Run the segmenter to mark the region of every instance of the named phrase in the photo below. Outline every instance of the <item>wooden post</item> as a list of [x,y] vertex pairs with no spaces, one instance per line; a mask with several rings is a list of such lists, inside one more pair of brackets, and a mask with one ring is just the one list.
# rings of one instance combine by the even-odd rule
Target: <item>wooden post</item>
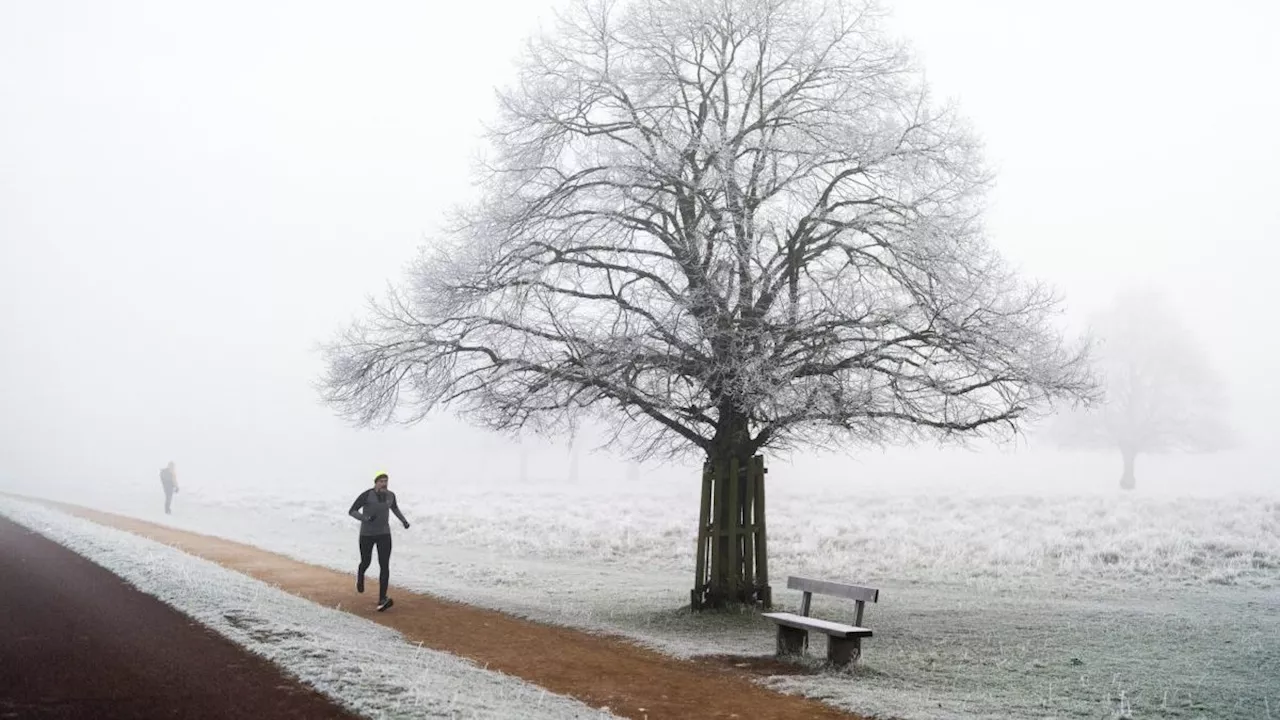
[[695,610],[703,608],[704,596],[709,583],[708,556],[708,545],[711,540],[710,533],[710,517],[714,466],[707,461],[703,467],[702,485],[696,554],[696,564],[694,588],[691,592],[691,609]]
[[712,583],[719,590],[707,593],[713,606],[719,606],[727,599],[721,595],[727,587],[729,566],[728,559],[729,521],[726,495],[727,489],[724,479],[728,475],[729,468],[727,464],[723,465],[718,464],[714,469],[713,481],[712,516],[713,537],[712,550],[713,555],[712,566],[716,572]]
[[742,602],[745,588],[741,588],[741,575],[742,565],[741,542],[742,524],[739,503],[739,474],[743,469],[736,457],[730,457],[728,471],[721,481],[727,484],[727,501],[724,515],[727,521],[724,528],[727,541],[727,572],[729,576],[728,591],[731,601]]
[[767,542],[765,500],[765,476],[767,472],[763,456],[757,455],[752,460],[752,466],[756,477],[755,488],[754,517],[755,575],[757,586],[757,598],[765,608],[772,608],[771,589],[769,585],[767,562]]
[[739,471],[741,478],[734,481],[741,485],[742,510],[734,513],[740,518],[742,532],[742,594],[745,602],[755,603],[755,524],[753,511],[755,510],[755,459],[751,459],[747,466]]

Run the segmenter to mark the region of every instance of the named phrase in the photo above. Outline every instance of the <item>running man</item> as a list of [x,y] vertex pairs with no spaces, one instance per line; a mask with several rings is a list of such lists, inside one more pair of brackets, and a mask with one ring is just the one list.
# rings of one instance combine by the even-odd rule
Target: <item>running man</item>
[[378,611],[384,611],[393,605],[392,599],[388,597],[389,567],[392,544],[389,514],[393,512],[407,530],[410,526],[398,507],[395,494],[387,489],[389,478],[385,472],[377,475],[374,480],[374,488],[363,492],[356,498],[349,511],[349,515],[360,521],[359,545],[361,560],[357,573],[356,589],[360,594],[364,592],[365,573],[371,563],[372,550],[376,545],[380,569]]
[[171,514],[171,506],[172,496],[179,491],[178,484],[176,478],[176,470],[174,461],[170,461],[168,465],[160,471],[160,478],[165,497],[165,514]]

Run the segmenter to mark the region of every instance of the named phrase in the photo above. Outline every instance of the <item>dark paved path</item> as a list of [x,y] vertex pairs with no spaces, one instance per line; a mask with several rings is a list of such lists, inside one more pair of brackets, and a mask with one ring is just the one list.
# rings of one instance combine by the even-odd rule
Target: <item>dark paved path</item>
[[355,717],[283,673],[273,664],[248,652],[75,553],[0,516],[0,719],[94,718],[102,720],[168,718],[198,719],[263,718],[351,719]]

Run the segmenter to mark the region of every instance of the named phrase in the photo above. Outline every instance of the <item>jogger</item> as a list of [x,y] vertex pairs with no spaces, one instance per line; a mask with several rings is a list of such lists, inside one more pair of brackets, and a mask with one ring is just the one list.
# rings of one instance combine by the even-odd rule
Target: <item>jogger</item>
[[390,574],[389,564],[392,547],[391,531],[388,516],[393,512],[407,530],[410,526],[398,507],[395,494],[387,489],[389,479],[387,473],[379,473],[374,480],[374,488],[363,492],[355,499],[349,511],[350,515],[361,522],[359,541],[361,561],[357,571],[356,586],[358,592],[364,593],[364,575],[371,563],[372,549],[377,547],[380,569],[378,611],[384,611],[394,603],[387,594]]
[[176,470],[174,462],[170,461],[168,465],[160,471],[160,477],[165,496],[165,514],[171,514],[171,504],[173,495],[178,492],[178,486],[176,478]]

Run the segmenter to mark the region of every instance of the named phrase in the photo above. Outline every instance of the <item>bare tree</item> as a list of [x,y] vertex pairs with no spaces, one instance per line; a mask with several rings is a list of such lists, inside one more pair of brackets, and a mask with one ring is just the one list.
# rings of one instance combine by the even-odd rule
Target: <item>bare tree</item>
[[1135,465],[1139,453],[1214,452],[1229,448],[1233,435],[1227,423],[1226,392],[1202,351],[1161,294],[1133,291],[1120,294],[1109,308],[1095,317],[1092,330],[1099,341],[1097,356],[1098,375],[1105,391],[1105,402],[1092,407],[1062,413],[1049,426],[1049,435],[1059,444],[1067,448],[1119,450],[1124,462],[1120,486],[1128,491],[1136,488]]
[[488,135],[493,149],[479,180],[483,198],[461,213],[450,233],[424,251],[407,284],[327,349],[326,400],[359,424],[416,420],[445,405],[489,429],[561,432],[588,418],[610,431],[611,443],[639,459],[692,453],[717,462],[732,457],[745,461],[761,449],[870,444],[1017,432],[1021,421],[1053,399],[1085,397],[1092,389],[1083,346],[1068,346],[1051,325],[1059,302],[1047,288],[1020,280],[987,243],[980,219],[990,175],[981,163],[978,143],[952,110],[933,103],[903,49],[886,39],[877,7],[852,0],[635,0],[587,2],[559,18],[554,32],[529,41],[515,86],[500,94],[502,114]]

